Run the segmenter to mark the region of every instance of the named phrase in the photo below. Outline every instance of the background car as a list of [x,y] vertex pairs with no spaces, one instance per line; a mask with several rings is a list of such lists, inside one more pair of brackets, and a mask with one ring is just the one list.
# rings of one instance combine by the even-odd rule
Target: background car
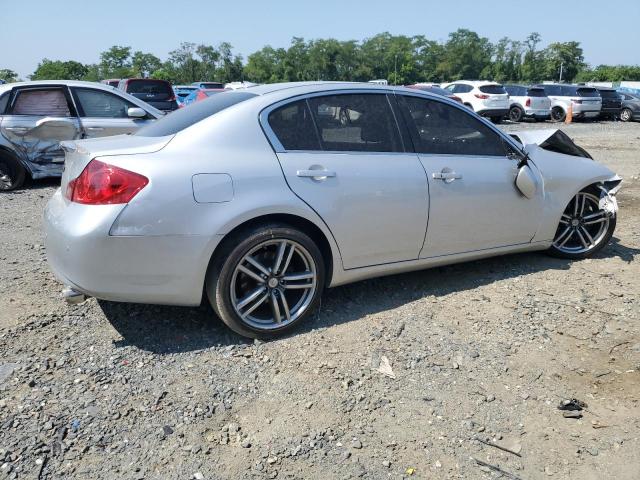
[[103,79],[105,80],[101,80],[100,83],[113,87],[117,88],[120,81],[120,79]]
[[193,91],[183,99],[181,107],[185,107],[192,103],[206,99],[213,95],[218,94],[225,91],[225,89],[198,89]]
[[546,95],[543,89],[538,87],[530,87],[519,85],[505,85],[504,87],[509,95],[510,108],[508,115],[509,120],[515,122],[519,122],[524,118],[532,118],[535,120],[546,120],[550,118],[551,108],[551,101]]
[[432,93],[438,95],[446,97],[454,101],[461,103],[463,103],[461,98],[455,95],[449,91],[442,88],[434,84],[414,84],[412,85],[406,85],[406,88],[410,88]]
[[534,86],[543,89],[551,101],[551,119],[557,122],[561,122],[565,120],[569,106],[572,105],[572,116],[575,118],[597,118],[600,113],[602,105],[602,99],[596,89],[591,87],[576,85],[554,84],[540,84]]
[[619,92],[622,97],[622,109],[620,113],[620,119],[625,122],[636,120],[634,121],[640,120],[640,95],[631,93],[623,92]]
[[60,146],[60,141],[108,136],[130,133],[162,116],[161,112],[135,97],[101,83],[72,81],[35,81],[0,85],[0,190],[12,190],[20,187],[27,176],[33,178],[54,177],[62,175],[65,154]]
[[135,78],[119,80],[118,89],[124,91],[149,104],[159,110],[166,112],[170,112],[178,108],[176,96],[170,83],[164,80]]
[[602,87],[596,87],[596,89],[600,95],[602,100],[602,105],[600,113],[600,118],[608,118],[615,119],[619,118],[622,108],[622,97],[614,88]]
[[[607,245],[615,228],[617,208],[614,197],[621,179],[578,149],[569,149],[572,140],[536,130],[538,140],[522,137],[520,143],[462,105],[417,90],[360,83],[311,83],[265,85],[242,91],[223,92],[178,111],[131,135],[66,145],[66,167],[61,187],[48,203],[45,214],[45,242],[48,261],[56,276],[69,287],[68,296],[90,295],[110,301],[200,305],[204,294],[218,316],[237,333],[255,338],[280,335],[308,319],[319,304],[323,289],[367,278],[513,252],[541,250],[569,259],[587,258]],[[334,112],[354,112],[343,117]]]
[[223,89],[225,88],[225,84],[221,82],[193,82],[192,85],[197,87],[201,89]]
[[499,123],[502,119],[509,111],[509,97],[503,86],[497,83],[485,81],[467,81],[461,80],[442,86],[447,90],[462,99],[463,103],[481,116],[490,117],[494,123]]
[[185,98],[190,94],[195,91],[199,90],[199,87],[192,85],[174,85],[173,90],[175,94],[178,107],[181,107]]

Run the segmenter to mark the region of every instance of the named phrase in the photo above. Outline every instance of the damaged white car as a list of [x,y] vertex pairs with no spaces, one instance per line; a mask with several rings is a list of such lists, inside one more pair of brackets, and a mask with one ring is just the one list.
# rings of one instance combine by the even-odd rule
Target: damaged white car
[[319,302],[324,288],[368,278],[509,253],[538,250],[573,259],[586,257],[605,247],[614,232],[617,210],[615,195],[622,179],[594,160],[560,131],[518,133],[514,138],[456,102],[421,91],[379,85],[319,82],[257,86],[247,90],[221,93],[160,120],[133,135],[65,143],[66,165],[61,188],[48,203],[45,216],[47,257],[54,272],[66,286],[66,297],[77,301],[88,295],[113,301],[197,305],[207,297],[217,315],[236,332],[253,338],[279,335],[307,319]]
[[28,175],[33,179],[62,176],[64,153],[59,145],[61,141],[109,136],[133,132],[164,114],[139,99],[106,85],[90,82],[68,81],[38,81],[0,85],[0,191],[18,189]]

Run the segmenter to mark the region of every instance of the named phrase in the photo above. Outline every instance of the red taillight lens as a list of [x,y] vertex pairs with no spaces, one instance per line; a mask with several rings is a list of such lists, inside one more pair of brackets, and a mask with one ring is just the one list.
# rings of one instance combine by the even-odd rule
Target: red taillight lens
[[527,98],[525,104],[526,107],[530,107],[531,105],[531,99],[529,98]]
[[488,99],[489,97],[489,95],[483,94],[473,94],[479,99]]
[[127,203],[141,190],[149,183],[148,179],[142,175],[93,159],[85,168],[79,176],[68,183],[65,195],[73,202],[84,204],[98,205]]

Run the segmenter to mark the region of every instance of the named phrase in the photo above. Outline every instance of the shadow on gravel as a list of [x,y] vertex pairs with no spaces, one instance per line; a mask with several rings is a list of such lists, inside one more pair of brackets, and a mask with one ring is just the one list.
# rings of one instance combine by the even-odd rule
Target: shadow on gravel
[[[321,307],[314,317],[291,333],[292,336],[318,328],[328,327],[359,319],[369,314],[390,310],[430,295],[439,296],[468,291],[496,282],[548,270],[567,270],[571,266],[571,261],[549,257],[541,253],[524,253],[493,258],[369,280],[331,289],[324,294]],[[191,308],[127,304],[98,301],[106,317],[123,338],[116,346],[132,346],[158,354],[182,353],[223,346],[248,344],[252,342],[236,335],[219,320],[208,306]],[[596,258],[619,258],[630,263],[640,250],[621,245],[615,237],[609,246],[597,254]]]

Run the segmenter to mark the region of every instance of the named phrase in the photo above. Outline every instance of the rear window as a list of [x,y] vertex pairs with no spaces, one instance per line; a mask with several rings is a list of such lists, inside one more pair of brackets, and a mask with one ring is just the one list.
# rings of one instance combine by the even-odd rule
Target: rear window
[[546,95],[544,89],[540,88],[529,88],[527,92],[527,96],[534,97],[545,97]]
[[168,82],[156,80],[131,80],[127,83],[126,90],[127,92],[133,94],[165,94],[167,93],[172,94],[172,88]]
[[599,97],[600,95],[596,89],[592,88],[578,88],[577,90],[577,94],[581,97]]
[[178,110],[138,130],[134,135],[146,137],[160,137],[174,134],[198,122],[223,110],[241,102],[256,96],[255,94],[246,92],[225,92],[203,101],[191,104],[188,108]]
[[480,91],[487,94],[505,94],[507,93],[505,89],[502,85],[486,85],[484,86],[478,87]]

